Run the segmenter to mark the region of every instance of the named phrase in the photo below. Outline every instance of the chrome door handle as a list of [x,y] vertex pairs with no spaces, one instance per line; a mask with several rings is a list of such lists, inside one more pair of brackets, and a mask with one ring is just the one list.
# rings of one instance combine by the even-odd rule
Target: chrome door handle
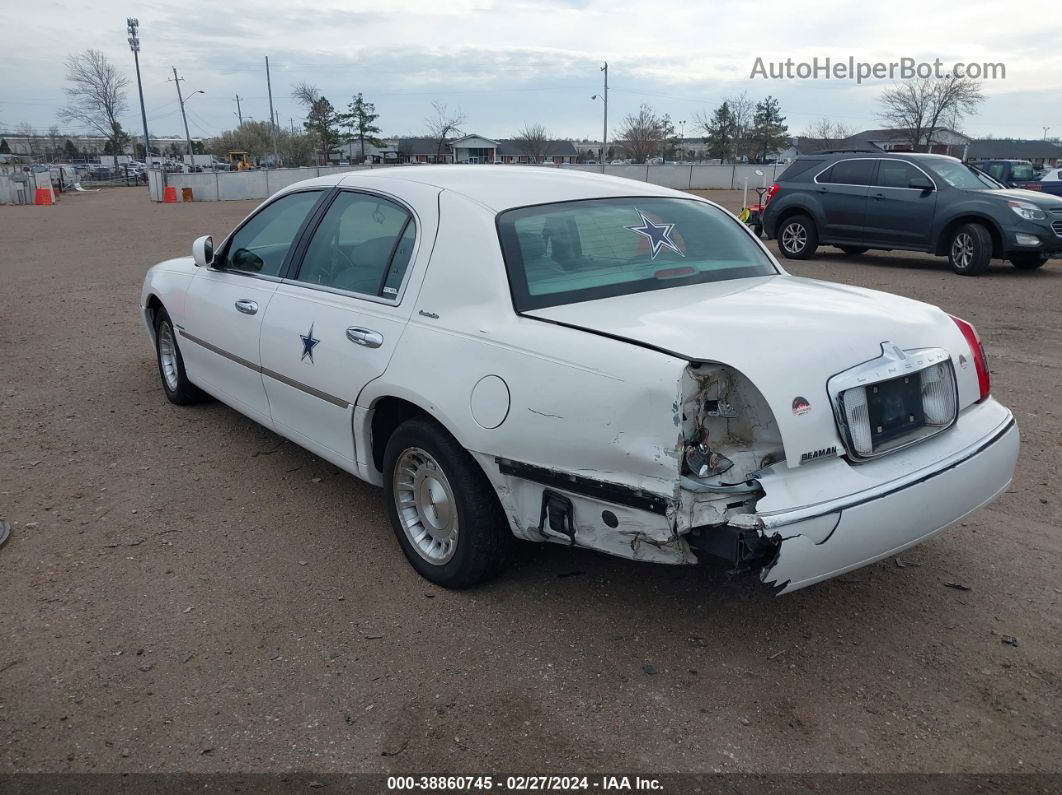
[[383,344],[384,340],[383,335],[378,332],[369,329],[358,327],[351,327],[346,330],[346,335],[349,340],[359,345],[372,348],[378,348]]
[[255,301],[244,299],[240,299],[235,302],[235,306],[238,311],[242,313],[252,315],[257,313],[258,309],[258,305]]

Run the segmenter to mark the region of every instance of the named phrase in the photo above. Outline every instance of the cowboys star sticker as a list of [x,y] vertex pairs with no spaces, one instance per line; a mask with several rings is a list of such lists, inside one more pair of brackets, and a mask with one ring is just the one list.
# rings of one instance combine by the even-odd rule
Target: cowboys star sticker
[[320,341],[313,336],[313,323],[309,331],[306,335],[300,335],[303,346],[301,361],[305,361],[308,357],[311,363],[314,363],[313,354],[313,350]]
[[647,217],[645,213],[636,209],[642,220],[642,225],[632,225],[623,227],[648,239],[651,246],[651,259],[655,260],[661,249],[667,248],[683,257],[686,256],[678,247],[670,237],[676,225],[671,223],[655,223]]

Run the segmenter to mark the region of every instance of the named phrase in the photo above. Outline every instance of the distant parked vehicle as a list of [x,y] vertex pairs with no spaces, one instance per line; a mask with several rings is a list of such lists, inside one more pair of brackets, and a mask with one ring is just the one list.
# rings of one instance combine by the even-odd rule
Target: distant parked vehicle
[[1013,160],[990,160],[986,161],[976,161],[971,164],[1008,187],[1039,191],[1062,196],[1062,182],[1055,180],[1045,180],[1041,177],[1036,177],[1032,164],[1027,161]]
[[763,223],[768,239],[778,238],[781,253],[789,259],[811,258],[820,244],[834,245],[853,256],[871,249],[923,251],[948,258],[953,270],[960,275],[980,275],[987,270],[993,257],[1007,259],[1021,271],[1040,268],[1049,256],[1062,253],[1062,198],[1022,189],[1009,189],[984,172],[949,156],[930,154],[837,151],[798,157],[767,192]]

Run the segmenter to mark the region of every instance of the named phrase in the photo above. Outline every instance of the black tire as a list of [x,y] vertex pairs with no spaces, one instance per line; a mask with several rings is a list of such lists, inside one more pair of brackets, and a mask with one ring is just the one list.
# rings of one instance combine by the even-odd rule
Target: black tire
[[755,224],[752,228],[753,232],[757,238],[762,238],[764,228],[762,224]]
[[[515,540],[493,487],[482,470],[472,457],[448,432],[432,421],[424,419],[411,419],[400,425],[389,438],[385,451],[383,467],[388,514],[394,533],[410,565],[424,578],[445,588],[460,589],[477,585],[494,577],[503,570],[510,559]],[[430,501],[434,519],[443,514],[449,518],[456,507],[456,536],[448,559],[432,561],[410,537],[399,513],[400,484],[417,482],[417,474],[409,482],[399,479],[398,470],[412,460],[424,460],[421,453],[431,457],[435,466],[425,465],[428,472],[442,472],[442,482],[437,479],[423,487],[434,492],[437,485],[445,498],[446,509],[438,512],[435,499]],[[415,502],[404,502],[407,519],[415,522],[424,533],[422,543],[434,550],[437,542],[441,550],[448,549],[445,544],[432,538],[428,520],[424,518]]]
[[985,226],[975,223],[959,226],[953,233],[948,245],[948,257],[951,267],[957,274],[967,276],[976,276],[984,274],[990,266],[992,255],[992,241],[991,234]]
[[1009,260],[1014,267],[1020,270],[1034,270],[1040,268],[1047,262],[1047,258],[1038,252],[1015,254]]
[[850,256],[856,256],[864,254],[865,252],[869,250],[867,247],[849,246],[839,246],[843,253]]
[[[204,400],[205,394],[188,379],[173,323],[165,309],[161,306],[155,314],[155,336],[156,360],[165,394],[169,401],[177,405],[190,405]],[[173,352],[168,365],[164,362],[163,348],[166,344],[167,335],[172,342]],[[172,373],[167,373],[168,366],[172,368]]]
[[810,258],[815,252],[818,246],[818,234],[814,223],[808,216],[800,214],[788,217],[779,225],[777,237],[779,249],[783,256],[789,259],[801,260]]

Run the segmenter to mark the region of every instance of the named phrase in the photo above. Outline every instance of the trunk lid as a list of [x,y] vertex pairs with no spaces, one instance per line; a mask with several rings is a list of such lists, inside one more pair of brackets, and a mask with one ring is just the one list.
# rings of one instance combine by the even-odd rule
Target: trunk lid
[[829,377],[882,354],[882,342],[890,342],[904,349],[940,347],[949,351],[956,362],[966,343],[950,318],[942,310],[924,303],[881,292],[781,274],[672,288],[528,311],[525,315],[619,338],[665,351],[684,359],[724,364],[743,372],[764,395],[779,426],[789,466],[799,466],[802,454],[836,447],[838,454],[844,454],[826,387]]

